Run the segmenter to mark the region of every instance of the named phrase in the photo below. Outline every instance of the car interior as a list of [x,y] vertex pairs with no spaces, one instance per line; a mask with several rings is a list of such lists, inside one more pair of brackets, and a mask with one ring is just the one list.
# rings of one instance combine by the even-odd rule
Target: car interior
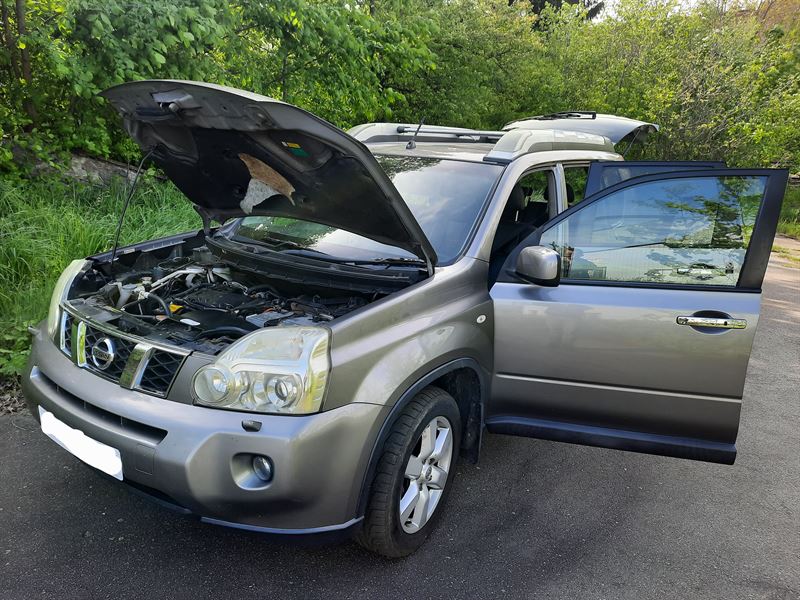
[[[546,170],[526,174],[516,183],[510,194],[495,233],[490,257],[489,286],[493,285],[499,276],[503,263],[514,248],[526,237],[557,214],[554,189],[555,181],[552,171]],[[568,195],[571,190],[568,186]]]

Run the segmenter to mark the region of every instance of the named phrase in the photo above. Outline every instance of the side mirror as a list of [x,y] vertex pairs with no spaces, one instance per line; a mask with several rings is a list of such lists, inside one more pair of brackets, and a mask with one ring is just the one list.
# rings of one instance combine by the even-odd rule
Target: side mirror
[[517,258],[515,270],[517,276],[528,282],[542,286],[555,287],[559,285],[561,268],[561,256],[553,249],[542,246],[530,246],[522,249]]

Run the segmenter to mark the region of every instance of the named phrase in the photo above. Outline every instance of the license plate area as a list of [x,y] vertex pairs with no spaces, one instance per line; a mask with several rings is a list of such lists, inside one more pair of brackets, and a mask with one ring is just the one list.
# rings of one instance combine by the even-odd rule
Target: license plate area
[[50,412],[39,406],[38,411],[40,416],[41,428],[44,433],[63,448],[87,464],[119,480],[123,480],[121,455],[119,450],[91,438],[79,430],[71,427],[57,418]]

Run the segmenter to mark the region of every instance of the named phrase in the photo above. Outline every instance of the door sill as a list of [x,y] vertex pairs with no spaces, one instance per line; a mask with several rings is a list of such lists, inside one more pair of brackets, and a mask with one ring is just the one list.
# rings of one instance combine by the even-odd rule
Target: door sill
[[735,444],[647,433],[540,419],[505,416],[494,416],[486,419],[485,423],[488,431],[494,433],[522,436],[554,441],[686,459],[730,465],[734,464],[737,452]]

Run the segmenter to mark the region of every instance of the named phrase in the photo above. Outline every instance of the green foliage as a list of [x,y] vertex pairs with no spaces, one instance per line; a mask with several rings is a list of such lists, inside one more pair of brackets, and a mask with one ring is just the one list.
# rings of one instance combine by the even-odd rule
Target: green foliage
[[[543,40],[534,30],[535,17],[509,5],[507,0],[435,0],[432,4],[425,1],[431,19],[439,23],[438,33],[428,43],[435,57],[436,68],[412,73],[397,71],[392,73],[392,87],[403,93],[407,105],[398,111],[400,119],[414,123],[424,117],[427,123],[488,128],[502,125],[514,115],[528,110],[523,102],[532,82],[541,77],[535,57],[544,54]],[[425,11],[421,4],[416,10]]]
[[[338,0],[175,0],[167,4],[156,0],[0,0],[9,15],[0,46],[0,168],[17,170],[21,158],[33,156],[57,164],[65,152],[77,151],[132,160],[137,152],[97,92],[124,81],[152,77],[206,80],[245,88],[299,104],[343,127],[364,121],[388,119],[494,128],[515,117],[559,110],[589,109],[648,119],[662,124],[662,133],[644,153],[649,158],[722,158],[734,164],[800,166],[800,35],[795,0],[775,0],[786,5],[784,19],[767,21],[761,7],[744,4],[728,9],[710,1],[688,9],[676,0],[621,0],[605,18],[592,19],[601,3],[590,0],[542,2],[535,0],[373,0],[367,3]],[[11,9],[14,2],[23,4],[25,18],[22,29]]]
[[[542,14],[547,50],[545,62],[559,67],[556,74],[549,72],[543,109],[588,109],[650,120],[660,124],[663,132],[644,148],[646,158],[726,160],[730,165],[765,166],[780,165],[800,169],[800,114],[797,110],[800,93],[800,62],[797,22],[789,32],[776,28],[766,30],[754,11],[721,12],[714,6],[701,4],[693,11],[680,10],[680,4],[671,0],[628,0],[618,5],[616,16],[587,24],[578,9],[547,10]],[[532,106],[541,96],[540,89],[534,89],[527,106]]]
[[228,4],[223,0],[205,0],[201,3],[179,0],[170,3],[120,0],[28,1],[26,15],[27,35],[16,37],[17,45],[24,44],[31,57],[31,80],[16,76],[23,71],[22,56],[8,48],[9,32],[4,32],[4,48],[0,63],[6,67],[0,89],[0,103],[12,107],[4,128],[4,152],[0,152],[0,167],[9,167],[9,145],[36,157],[50,159],[60,151],[81,150],[94,155],[130,156],[134,149],[118,126],[117,118],[97,94],[107,87],[130,80],[154,77],[213,78],[222,70],[213,51],[229,32]]
[[402,99],[402,95],[386,83],[389,74],[399,72],[411,75],[432,68],[433,55],[426,44],[432,33],[431,21],[414,17],[378,19],[345,3],[302,0],[276,0],[268,3],[242,2],[237,14],[237,39],[225,48],[224,61],[228,68],[229,81],[237,86],[267,94],[306,107],[343,127],[390,115],[392,105]]

